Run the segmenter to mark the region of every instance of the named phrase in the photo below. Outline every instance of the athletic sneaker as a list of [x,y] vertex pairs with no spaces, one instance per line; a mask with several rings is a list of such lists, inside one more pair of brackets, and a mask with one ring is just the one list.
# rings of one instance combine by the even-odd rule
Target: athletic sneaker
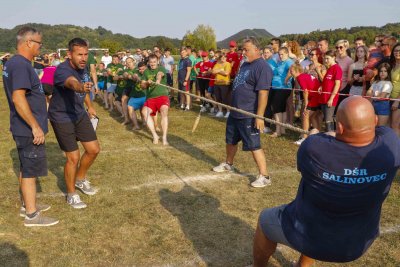
[[225,162],[224,162],[219,165],[213,168],[212,170],[215,172],[221,173],[222,172],[233,172],[234,170],[234,169],[233,165],[231,165]]
[[229,117],[230,113],[231,112],[227,112],[224,117],[227,118]]
[[224,116],[223,112],[219,111],[218,111],[215,116],[215,117],[220,118],[224,117]]
[[183,111],[185,109],[185,105],[183,104],[182,103],[180,107]]
[[212,114],[216,113],[215,112],[215,108],[213,107],[211,108],[209,113]]
[[202,112],[202,113],[207,111],[207,109],[204,105],[202,108],[201,106],[200,112]]
[[67,203],[73,207],[73,208],[78,209],[82,209],[87,207],[87,205],[83,202],[80,200],[80,196],[76,193],[71,196],[67,196]]
[[40,211],[38,211],[36,215],[32,218],[30,218],[27,216],[25,216],[24,225],[28,227],[34,227],[47,226],[51,226],[56,224],[60,221],[58,220],[53,218],[47,217],[41,215]]
[[84,179],[80,181],[76,181],[75,186],[75,187],[81,191],[85,194],[90,195],[94,195],[96,194],[98,190],[92,187],[91,188],[90,182],[86,179]]
[[299,139],[300,140],[294,142],[294,144],[298,145],[299,147],[306,138],[303,138]]
[[185,106],[187,107],[183,110],[186,111],[190,111],[190,107],[189,106]]
[[[36,204],[36,208],[39,212],[44,211],[46,211],[50,209],[51,207],[50,205],[44,204]],[[26,215],[26,210],[24,206],[21,206],[20,211],[20,215],[21,217],[25,217]]]
[[271,180],[269,176],[266,176],[259,174],[254,182],[251,183],[251,186],[257,188],[264,187],[271,184]]

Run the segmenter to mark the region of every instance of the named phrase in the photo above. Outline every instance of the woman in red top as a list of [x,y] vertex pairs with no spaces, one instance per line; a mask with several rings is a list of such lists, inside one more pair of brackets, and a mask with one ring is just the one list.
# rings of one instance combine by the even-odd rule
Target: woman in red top
[[[208,52],[204,51],[202,52],[201,53],[202,61],[201,61],[196,64],[194,69],[196,73],[197,77],[196,76],[198,86],[199,86],[200,95],[201,97],[205,97],[208,92],[209,84],[211,76],[212,69],[214,65],[214,63],[210,61],[209,62]],[[207,110],[205,101],[202,101],[201,108],[201,112],[206,112]],[[206,97],[209,98],[210,100],[210,96]]]
[[324,120],[326,128],[326,132],[334,132],[335,127],[334,126],[333,116],[335,111],[335,108],[338,102],[338,93],[341,86],[342,78],[342,70],[340,66],[336,63],[335,58],[335,52],[332,50],[328,50],[324,57],[324,64],[328,69],[326,73],[322,82],[321,91],[319,99],[319,103],[321,104],[321,109],[324,116]]

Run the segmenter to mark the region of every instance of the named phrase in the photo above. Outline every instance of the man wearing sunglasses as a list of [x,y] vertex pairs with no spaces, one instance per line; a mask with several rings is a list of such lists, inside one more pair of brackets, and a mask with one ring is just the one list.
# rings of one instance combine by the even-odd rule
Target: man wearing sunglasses
[[39,79],[32,66],[31,62],[35,56],[39,55],[42,44],[42,36],[40,32],[31,27],[23,27],[18,31],[17,38],[17,54],[6,63],[3,70],[3,82],[10,110],[10,129],[17,148],[20,164],[20,168],[19,179],[22,205],[20,211],[20,215],[25,218],[24,225],[29,227],[38,226],[49,226],[57,224],[59,220],[43,216],[41,212],[50,209],[50,205],[40,205],[36,203],[36,178],[40,176],[47,176],[47,163],[45,145],[45,135],[48,131],[46,101],[43,89]]

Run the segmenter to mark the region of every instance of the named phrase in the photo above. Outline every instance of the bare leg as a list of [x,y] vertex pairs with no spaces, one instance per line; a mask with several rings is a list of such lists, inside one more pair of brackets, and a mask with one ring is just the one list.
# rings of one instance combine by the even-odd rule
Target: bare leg
[[87,172],[89,168],[93,163],[100,151],[100,147],[98,142],[96,139],[95,141],[87,142],[81,142],[82,146],[84,147],[85,151],[81,157],[79,167],[76,174],[76,179],[74,180],[82,180],[86,178]]
[[114,104],[114,100],[113,93],[108,93],[108,98],[109,110],[112,111],[114,107],[113,104]]
[[65,152],[66,157],[67,159],[64,168],[64,176],[67,189],[68,194],[69,193],[74,193],[75,189],[76,175],[80,158],[80,154],[79,149],[71,152]]
[[115,106],[117,110],[121,115],[121,117],[125,116],[123,114],[122,106],[120,101],[115,101]]
[[398,109],[394,111],[392,111],[391,124],[391,128],[396,132],[397,136],[399,136],[400,138],[400,110]]
[[315,260],[303,254],[302,253],[297,264],[300,267],[307,267],[312,266],[312,265],[315,261]]
[[22,178],[21,172],[19,177],[21,192],[22,192],[22,196],[26,210],[26,214],[31,214],[35,212],[36,210],[36,178]]
[[259,170],[259,174],[266,176],[268,175],[267,170],[266,160],[264,152],[262,149],[257,149],[259,150],[252,151],[252,154],[255,161],[257,165]]
[[238,146],[237,145],[227,144],[226,145],[226,163],[231,164],[233,164],[233,161],[238,148]]
[[164,105],[160,107],[161,119],[161,124],[163,136],[162,137],[163,145],[168,145],[167,137],[168,125],[168,111],[169,107],[165,105]]
[[125,119],[124,120],[123,124],[128,124],[129,122],[128,107],[128,103],[129,97],[125,95],[123,95],[122,98],[122,111]]
[[269,259],[275,251],[277,246],[277,243],[270,240],[266,237],[262,231],[260,226],[258,222],[255,234],[253,244],[253,267],[264,267],[268,264]]
[[133,124],[133,130],[139,130],[140,128],[138,124],[136,113],[136,112],[133,107],[129,106],[128,105],[128,110],[129,116]]
[[144,106],[143,111],[144,118],[149,129],[153,137],[153,144],[158,144],[159,138],[159,137],[155,130],[154,122],[150,115],[153,111],[149,108]]

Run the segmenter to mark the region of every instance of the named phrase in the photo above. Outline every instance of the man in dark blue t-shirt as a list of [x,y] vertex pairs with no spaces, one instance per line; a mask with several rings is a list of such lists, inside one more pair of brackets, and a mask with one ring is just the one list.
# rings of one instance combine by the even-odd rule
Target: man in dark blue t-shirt
[[[64,171],[67,190],[67,203],[77,209],[85,208],[86,204],[81,201],[79,196],[75,191],[75,187],[79,189],[84,193],[90,195],[94,195],[97,191],[91,187],[89,182],[86,178],[87,171],[94,161],[100,151],[99,145],[96,134],[90,120],[90,117],[96,117],[96,112],[92,106],[89,93],[93,85],[89,77],[86,66],[88,58],[88,46],[86,41],[80,38],[74,38],[69,42],[68,49],[68,59],[57,67],[54,77],[54,92],[51,99],[48,112],[50,121],[61,149],[65,152],[67,159],[64,167]],[[80,141],[85,150],[81,158],[77,141]],[[86,113],[84,103],[88,108]]]
[[[232,88],[232,106],[239,109],[262,116],[263,116],[267,103],[269,89],[272,81],[272,70],[261,57],[259,45],[257,40],[253,38],[244,39],[243,46],[243,51],[247,61],[243,63],[234,81]],[[238,142],[243,141],[243,151],[251,151],[259,170],[259,173],[256,180],[250,184],[254,187],[263,187],[272,183],[267,173],[266,159],[260,143],[260,131],[264,131],[264,120],[260,119],[255,119],[241,113],[232,110],[227,120],[226,133],[226,161],[213,168],[213,171],[218,172],[233,171],[233,161],[237,150]]]
[[296,198],[289,204],[265,210],[261,213],[254,241],[254,266],[264,266],[275,250],[277,243],[287,245],[302,253],[299,262],[299,266],[310,266],[315,260],[331,262],[347,262],[355,260],[364,254],[379,234],[379,224],[382,204],[388,194],[393,180],[400,165],[400,140],[390,128],[382,127],[375,128],[377,121],[373,107],[369,101],[359,96],[353,96],[343,101],[338,107],[336,137],[320,134],[310,136],[300,147],[297,157],[297,164],[302,176]]
[[[189,84],[190,75],[192,68],[192,63],[188,56],[188,53],[186,47],[183,47],[181,50],[180,55],[181,53],[181,59],[179,60],[178,67],[178,77],[177,81],[178,85],[178,89],[185,92],[189,92],[190,87]],[[179,94],[179,100],[181,109],[183,110],[189,110],[190,108],[191,99],[189,95],[181,94]],[[185,105],[186,105],[186,109],[185,109]]]
[[10,109],[10,129],[15,140],[20,162],[20,172],[19,179],[22,196],[22,206],[20,211],[20,215],[25,217],[24,226],[50,226],[58,223],[58,220],[51,218],[42,216],[40,212],[50,209],[50,205],[42,205],[36,204],[36,178],[40,176],[47,176],[47,164],[45,146],[45,135],[48,131],[46,103],[44,92],[40,81],[31,64],[33,57],[39,54],[42,43],[42,34],[35,29],[30,27],[23,27],[18,31],[17,38],[17,54],[10,59],[5,65],[3,69],[3,81],[7,99]]

